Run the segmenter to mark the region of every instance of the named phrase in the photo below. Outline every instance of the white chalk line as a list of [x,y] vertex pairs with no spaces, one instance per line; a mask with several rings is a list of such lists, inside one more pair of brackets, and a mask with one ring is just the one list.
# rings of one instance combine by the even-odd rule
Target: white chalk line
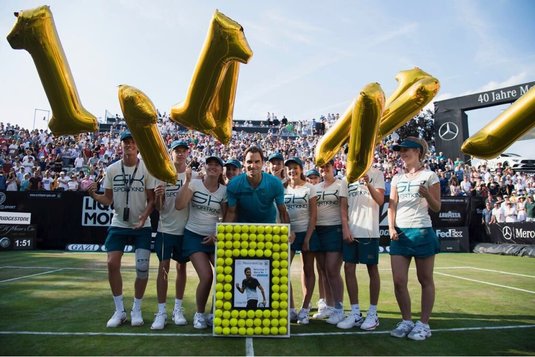
[[[117,332],[64,332],[42,331],[0,331],[0,335],[23,335],[46,336],[107,336],[130,337],[202,337],[212,337],[214,334],[200,333],[139,333]],[[517,325],[495,326],[488,326],[453,328],[432,329],[432,332],[455,332],[476,331],[493,330],[520,329],[535,328],[535,323],[528,325]],[[351,331],[329,332],[303,333],[290,334],[290,337],[328,336],[343,335],[371,335],[390,334],[389,330],[385,331]],[[250,343],[252,349],[252,344],[254,337],[246,337],[246,344]],[[258,337],[264,339],[267,337]]]
[[248,336],[245,340],[245,356],[249,357],[253,357],[254,355],[253,338],[249,337]]
[[524,292],[528,293],[535,294],[535,291],[508,286],[500,284],[493,283],[470,278],[462,277],[445,273],[435,271],[435,274],[450,277],[477,283],[482,284],[498,287]]
[[0,280],[0,284],[1,283],[16,281],[29,278],[32,277],[44,275],[53,273],[64,270],[63,268],[59,268],[61,269],[57,269],[33,274],[21,276],[19,277],[2,280]]

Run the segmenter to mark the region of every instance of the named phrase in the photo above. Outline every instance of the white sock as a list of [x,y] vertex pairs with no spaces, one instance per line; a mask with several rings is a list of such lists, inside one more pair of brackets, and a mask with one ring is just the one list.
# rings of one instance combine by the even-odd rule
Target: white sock
[[133,305],[132,310],[137,311],[141,310],[142,300],[143,299],[140,299],[134,298],[134,302]]
[[113,296],[114,304],[115,302],[116,311],[121,312],[125,311],[124,306],[123,299],[123,295],[118,295],[120,296]]
[[352,304],[351,306],[351,310],[352,314],[354,314],[358,316],[360,315],[360,309],[359,304]]
[[158,303],[158,312],[161,313],[165,313],[166,311],[166,303]]
[[372,314],[376,315],[377,313],[377,305],[370,305],[368,312],[368,315]]
[[182,299],[175,298],[175,305],[174,309],[177,310],[181,308],[182,306]]

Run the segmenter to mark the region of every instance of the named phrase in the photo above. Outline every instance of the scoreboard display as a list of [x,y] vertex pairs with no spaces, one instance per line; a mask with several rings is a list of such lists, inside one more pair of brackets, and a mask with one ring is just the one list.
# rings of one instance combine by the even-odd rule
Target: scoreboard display
[[0,225],[0,251],[9,250],[32,250],[36,248],[35,243],[37,229],[35,225]]

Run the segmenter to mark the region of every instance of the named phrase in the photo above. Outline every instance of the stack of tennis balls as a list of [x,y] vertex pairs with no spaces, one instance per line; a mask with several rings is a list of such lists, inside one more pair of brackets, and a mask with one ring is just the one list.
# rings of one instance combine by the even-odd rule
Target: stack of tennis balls
[[[213,332],[215,336],[274,336],[289,336],[288,326],[289,250],[288,238],[289,232],[289,225],[279,224],[239,224],[221,223],[217,225],[216,275]],[[242,259],[251,258],[271,259],[271,282],[269,302],[268,308],[260,308],[253,310],[233,309],[233,263],[236,258]]]

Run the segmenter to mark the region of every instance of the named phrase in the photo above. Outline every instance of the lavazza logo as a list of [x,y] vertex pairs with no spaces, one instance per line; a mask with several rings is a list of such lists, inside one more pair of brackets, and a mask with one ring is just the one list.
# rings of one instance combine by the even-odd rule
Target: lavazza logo
[[459,212],[453,211],[450,211],[446,212],[442,212],[439,214],[439,218],[444,219],[460,219],[461,217],[461,213]]
[[439,238],[463,238],[463,231],[452,228],[451,228],[447,230],[443,230],[437,229],[436,233]]
[[530,230],[526,230],[520,227],[516,228],[508,226],[504,226],[502,229],[502,234],[505,240],[511,240],[516,238],[531,239],[535,239],[535,231]]

